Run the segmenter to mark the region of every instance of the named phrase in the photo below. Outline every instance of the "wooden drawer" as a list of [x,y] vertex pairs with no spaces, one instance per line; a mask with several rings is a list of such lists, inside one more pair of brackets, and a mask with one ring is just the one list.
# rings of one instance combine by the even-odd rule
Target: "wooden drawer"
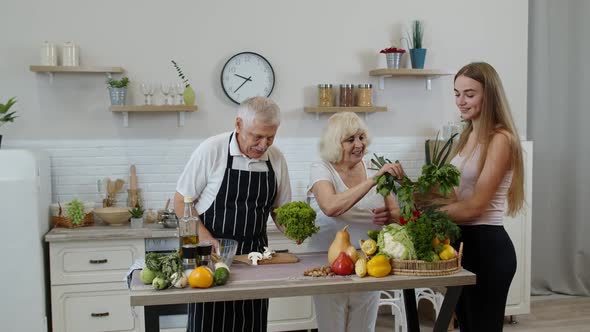
[[144,250],[144,240],[119,240],[115,241],[64,242],[50,243],[50,261],[51,285],[60,285],[103,282],[122,282],[124,276],[135,260],[145,255]]
[[52,286],[53,331],[69,332],[118,331],[143,331],[143,307],[132,308],[129,304],[129,292],[118,283],[107,284],[64,286]]

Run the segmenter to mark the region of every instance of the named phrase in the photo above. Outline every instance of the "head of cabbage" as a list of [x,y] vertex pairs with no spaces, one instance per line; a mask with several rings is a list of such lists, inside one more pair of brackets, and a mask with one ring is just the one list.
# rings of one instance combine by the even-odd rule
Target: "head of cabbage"
[[411,260],[416,259],[416,252],[411,238],[403,226],[396,224],[391,224],[384,227],[378,235],[377,247],[379,248],[379,252],[391,258],[403,260]]

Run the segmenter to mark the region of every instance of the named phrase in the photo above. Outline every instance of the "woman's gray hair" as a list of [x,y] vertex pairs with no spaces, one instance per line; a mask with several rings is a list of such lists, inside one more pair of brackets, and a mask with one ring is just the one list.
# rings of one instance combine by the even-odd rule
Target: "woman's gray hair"
[[280,123],[280,110],[277,104],[269,98],[259,96],[250,98],[242,102],[238,108],[237,117],[241,118],[246,129],[253,125],[255,119],[260,122],[266,124],[274,125],[278,126]]
[[370,143],[370,138],[368,134],[368,129],[364,122],[354,113],[350,112],[343,112],[341,113],[336,113],[330,117],[320,139],[319,147],[320,157],[325,161],[333,163],[339,163],[342,159],[342,142],[345,138],[361,133],[365,134],[367,142],[367,147]]

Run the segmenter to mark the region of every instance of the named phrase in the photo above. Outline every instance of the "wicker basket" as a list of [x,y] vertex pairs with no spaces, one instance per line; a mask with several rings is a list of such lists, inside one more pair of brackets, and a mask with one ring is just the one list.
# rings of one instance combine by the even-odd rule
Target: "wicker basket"
[[84,218],[80,224],[73,224],[70,218],[63,216],[61,206],[58,202],[59,209],[57,215],[52,216],[52,219],[54,227],[58,227],[73,228],[81,227],[90,226],[94,224],[94,215],[93,211],[90,211],[85,214]]
[[459,251],[456,257],[452,259],[439,261],[429,262],[418,260],[401,260],[393,259],[391,260],[392,266],[392,274],[396,275],[417,276],[442,276],[454,274],[460,272],[462,268],[461,265],[461,261],[463,249],[463,243],[461,243]]

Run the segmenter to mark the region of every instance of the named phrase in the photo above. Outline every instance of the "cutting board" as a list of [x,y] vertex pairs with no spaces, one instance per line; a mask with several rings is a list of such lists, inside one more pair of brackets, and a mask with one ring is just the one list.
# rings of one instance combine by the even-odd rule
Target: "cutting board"
[[[299,258],[295,255],[291,253],[276,253],[271,259],[265,260],[259,260],[258,263],[259,265],[272,264],[278,264],[295,263],[299,261]],[[248,259],[248,255],[235,255],[234,258],[234,262],[239,262],[249,264],[252,262]]]

